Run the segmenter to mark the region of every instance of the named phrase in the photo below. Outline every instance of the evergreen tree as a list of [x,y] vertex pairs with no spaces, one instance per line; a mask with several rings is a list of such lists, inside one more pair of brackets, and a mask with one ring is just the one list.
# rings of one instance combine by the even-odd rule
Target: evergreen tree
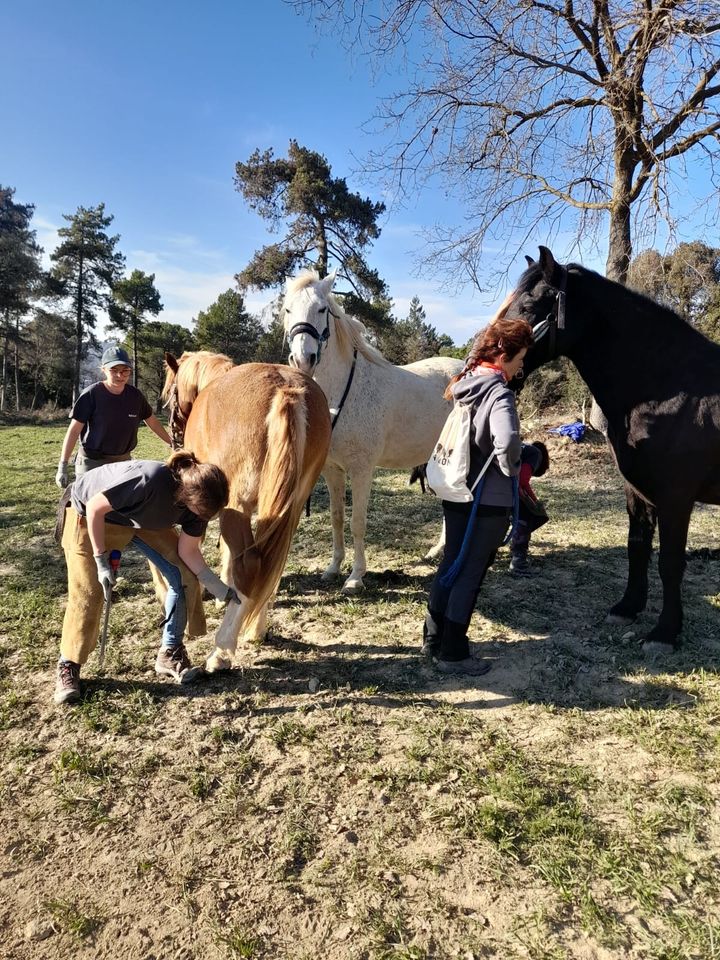
[[63,216],[69,225],[58,230],[61,242],[51,256],[54,266],[52,274],[61,292],[69,301],[69,311],[74,323],[74,346],[73,403],[79,393],[81,361],[89,345],[95,343],[93,333],[96,323],[96,309],[108,307],[113,286],[118,279],[124,263],[124,257],[115,249],[120,236],[109,236],[107,230],[114,218],[110,215],[106,216],[103,202],[96,207],[90,208],[79,207],[75,214]]
[[345,179],[332,177],[331,167],[325,157],[291,140],[287,158],[275,159],[272,150],[255,151],[246,163],[236,163],[235,184],[251,208],[269,222],[271,231],[285,230],[283,239],[256,252],[252,260],[236,277],[241,288],[266,289],[280,285],[301,267],[313,267],[322,278],[328,274],[331,264],[337,265],[339,276],[349,284],[351,290],[346,293],[345,309],[374,325],[383,318],[368,307],[372,300],[387,296],[386,285],[377,272],[369,267],[365,259],[365,251],[380,234],[378,219],[385,211],[385,205],[350,192]]
[[30,409],[34,410],[46,402],[52,403],[54,407],[70,405],[72,394],[74,354],[72,344],[73,329],[71,320],[57,313],[39,307],[25,329],[22,348],[22,368],[31,393]]
[[288,346],[283,322],[280,310],[280,298],[273,303],[272,317],[267,327],[261,335],[258,342],[254,359],[258,362],[287,364],[288,355]]
[[381,348],[386,356],[391,362],[402,365],[416,362],[420,360],[439,355],[443,349],[450,350],[454,347],[451,337],[438,334],[436,328],[427,322],[425,309],[416,295],[411,301],[408,316],[402,320],[393,323],[381,339]]
[[28,311],[31,299],[37,294],[42,275],[40,263],[41,247],[36,243],[36,232],[29,227],[35,205],[15,203],[13,199],[15,192],[14,188],[0,186],[0,321],[2,325],[2,381],[0,385],[0,409],[5,409],[8,386],[8,367],[11,343],[13,348],[15,365],[15,390],[16,410],[20,407],[19,366],[20,318]]
[[165,379],[165,371],[164,355],[166,351],[179,358],[184,351],[195,349],[196,345],[191,330],[181,325],[158,321],[149,321],[143,325],[142,339],[138,346],[138,358],[137,363],[145,392],[156,413],[160,413],[162,407],[160,397]]
[[665,256],[654,250],[646,250],[632,261],[629,272],[629,285],[675,311],[689,323],[700,325],[711,306],[716,301],[720,282],[720,249],[712,247],[701,241],[680,243],[675,250]]
[[108,307],[111,326],[128,335],[133,357],[133,381],[136,388],[140,381],[138,366],[138,348],[142,330],[148,314],[157,316],[163,309],[159,293],[154,284],[155,274],[149,275],[135,268],[129,277],[118,280],[113,287],[113,299]]
[[198,349],[202,349],[225,354],[237,364],[249,362],[254,358],[263,332],[261,323],[246,311],[242,294],[232,289],[228,289],[205,311],[200,312],[195,323],[194,334]]

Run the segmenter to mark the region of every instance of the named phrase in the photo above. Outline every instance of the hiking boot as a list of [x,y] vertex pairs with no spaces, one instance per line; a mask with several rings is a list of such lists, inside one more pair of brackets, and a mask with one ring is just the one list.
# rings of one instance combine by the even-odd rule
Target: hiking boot
[[56,684],[54,694],[54,702],[59,705],[69,703],[74,703],[80,700],[80,665],[73,662],[60,660],[57,666],[57,673]]
[[155,671],[158,675],[167,676],[180,684],[194,683],[204,671],[202,667],[193,667],[185,647],[182,643],[172,647],[160,647],[155,663]]
[[521,577],[526,577],[535,576],[537,572],[533,567],[525,554],[514,554],[511,559],[509,570],[512,576]]
[[481,676],[488,672],[491,666],[489,661],[468,657],[461,660],[455,661],[436,659],[435,664],[438,670],[443,674],[452,675]]

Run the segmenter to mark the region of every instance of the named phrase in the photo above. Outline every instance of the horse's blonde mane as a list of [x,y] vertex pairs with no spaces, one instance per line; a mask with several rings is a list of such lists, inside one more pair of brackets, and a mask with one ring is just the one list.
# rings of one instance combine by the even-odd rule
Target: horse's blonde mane
[[[327,299],[333,315],[334,325],[339,348],[344,357],[349,359],[355,350],[371,362],[383,366],[391,365],[389,361],[383,356],[381,352],[368,341],[366,327],[360,320],[347,314],[333,294],[329,292]],[[286,299],[290,298],[315,283],[321,282],[319,275],[316,270],[307,269],[302,271],[294,278],[287,283]]]
[[192,404],[197,397],[198,393],[214,380],[225,373],[234,366],[234,362],[228,356],[207,351],[185,351],[178,360],[178,369],[176,375],[169,369],[161,396],[163,401],[168,401],[174,384],[177,388],[180,404]]

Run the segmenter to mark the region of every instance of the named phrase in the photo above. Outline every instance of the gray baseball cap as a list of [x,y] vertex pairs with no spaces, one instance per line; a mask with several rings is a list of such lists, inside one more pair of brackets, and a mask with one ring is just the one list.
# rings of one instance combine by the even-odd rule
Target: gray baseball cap
[[107,348],[102,355],[101,367],[111,367],[121,365],[132,366],[130,358],[127,352],[119,346],[115,345]]

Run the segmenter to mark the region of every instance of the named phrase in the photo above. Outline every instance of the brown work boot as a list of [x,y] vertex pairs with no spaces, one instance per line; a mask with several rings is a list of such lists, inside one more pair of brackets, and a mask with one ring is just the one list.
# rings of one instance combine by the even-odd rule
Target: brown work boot
[[76,703],[80,698],[80,665],[70,661],[59,660],[57,667],[56,684],[54,694],[54,702],[59,705],[69,703]]
[[171,647],[160,647],[155,663],[155,672],[160,675],[169,677],[179,684],[186,684],[195,682],[204,671],[202,667],[193,667],[184,644]]

